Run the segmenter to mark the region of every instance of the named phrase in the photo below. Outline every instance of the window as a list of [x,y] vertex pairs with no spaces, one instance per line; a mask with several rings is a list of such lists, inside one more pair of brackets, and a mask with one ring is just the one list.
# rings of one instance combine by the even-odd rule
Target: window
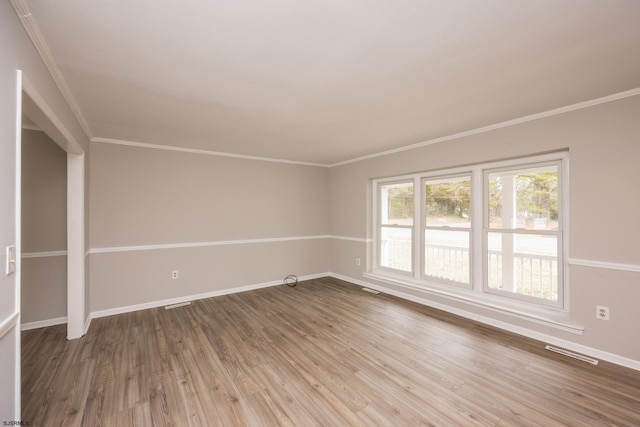
[[490,298],[503,297],[558,308],[564,307],[566,289],[563,281],[565,225],[563,203],[566,198],[566,179],[563,175],[568,160],[565,153],[478,165],[465,168],[374,181],[375,201],[374,246],[376,257],[372,272],[409,285],[463,293],[467,298],[475,292],[483,294]]
[[380,242],[380,247],[379,265],[382,267],[412,273],[412,236],[414,209],[413,181],[380,185],[380,224],[379,228]]
[[423,185],[426,202],[424,208],[424,274],[430,278],[460,284],[470,284],[470,257],[469,253],[471,232],[470,206],[471,194],[471,176],[423,180]]
[[485,289],[490,292],[504,292],[554,302],[559,300],[559,281],[558,254],[562,253],[562,224],[560,220],[559,185],[559,164],[544,165],[513,169],[485,170],[486,206],[487,210],[486,215],[485,240],[487,244]]

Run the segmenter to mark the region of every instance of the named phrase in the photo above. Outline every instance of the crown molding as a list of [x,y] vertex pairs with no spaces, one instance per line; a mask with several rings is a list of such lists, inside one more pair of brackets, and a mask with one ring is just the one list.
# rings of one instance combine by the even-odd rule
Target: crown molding
[[470,130],[421,142],[352,159],[330,164],[315,163],[230,153],[165,145],[153,144],[131,141],[96,137],[90,138],[91,142],[113,144],[145,148],[227,157],[263,161],[310,166],[331,168],[370,159],[416,149],[435,144],[458,139],[520,124],[558,115],[607,103],[634,96],[640,95],[640,87],[630,90],[546,111]]
[[344,161],[326,165],[331,168],[370,159],[415,149],[435,144],[458,139],[499,129],[537,120],[603,104],[634,96],[640,95],[640,88],[635,88],[630,90],[566,106],[505,121],[490,125],[429,140],[393,149],[367,155]]
[[115,139],[95,137],[90,139],[92,143],[102,143],[129,146],[142,148],[163,150],[180,152],[196,154],[200,154],[223,157],[228,157],[240,159],[261,161],[309,166],[326,168],[329,165],[324,164],[283,159],[246,155],[215,151],[189,148],[165,145],[144,143],[140,142]]
[[26,0],[10,0],[10,1],[20,20],[27,34],[31,40],[36,50],[40,56],[53,79],[88,138],[91,139],[93,135],[86,120],[54,59],[49,47],[36,22],[27,4]]
[[640,95],[640,87],[610,95],[565,106],[461,132],[363,156],[330,164],[326,164],[282,159],[187,148],[97,137],[94,137],[85,118],[80,109],[55,61],[46,41],[34,19],[25,0],[10,0],[24,28],[55,82],[87,136],[93,142],[97,142],[192,153],[244,159],[330,168],[420,148],[430,145],[454,140],[549,117],[590,107],[634,96]]

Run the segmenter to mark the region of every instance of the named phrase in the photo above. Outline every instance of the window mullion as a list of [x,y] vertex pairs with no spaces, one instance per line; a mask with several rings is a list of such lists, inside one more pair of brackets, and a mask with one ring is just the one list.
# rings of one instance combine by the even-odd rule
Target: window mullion
[[[442,171],[408,175],[373,181],[376,188],[372,196],[376,209],[373,215],[374,231],[375,267],[390,275],[401,274],[407,279],[426,286],[439,282],[450,285],[464,285],[467,289],[566,309],[568,305],[567,236],[567,157],[555,156],[537,156],[522,160],[510,160]],[[470,213],[471,221],[462,219]]]
[[422,265],[424,258],[423,251],[424,245],[423,241],[424,237],[424,233],[422,232],[424,219],[425,216],[423,212],[425,204],[421,180],[419,176],[415,176],[414,179],[414,209],[413,232],[413,277],[420,279],[423,269]]
[[485,222],[485,214],[484,199],[485,187],[482,170],[478,167],[473,169],[472,174],[471,197],[471,257],[471,280],[473,290],[482,292],[483,288],[485,265],[487,265],[485,258],[486,253],[483,226]]

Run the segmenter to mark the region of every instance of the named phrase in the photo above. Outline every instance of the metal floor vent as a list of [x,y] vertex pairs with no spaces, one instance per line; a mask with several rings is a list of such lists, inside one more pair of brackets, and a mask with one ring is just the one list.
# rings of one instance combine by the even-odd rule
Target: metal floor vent
[[550,345],[545,345],[545,349],[559,354],[579,360],[585,362],[589,363],[593,365],[598,365],[599,361],[595,359],[582,355],[565,350],[560,348],[554,347]]
[[169,305],[165,306],[165,310],[166,308],[167,310],[176,308],[184,306],[189,305],[192,303],[190,302],[182,302],[184,303],[179,303],[171,305]]
[[363,287],[362,290],[366,292],[368,292],[374,294],[380,294],[380,292],[376,290],[369,288]]

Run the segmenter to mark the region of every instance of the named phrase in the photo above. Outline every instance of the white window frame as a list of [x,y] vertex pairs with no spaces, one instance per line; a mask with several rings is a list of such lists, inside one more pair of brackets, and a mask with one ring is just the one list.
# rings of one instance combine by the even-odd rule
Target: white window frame
[[[564,248],[563,236],[566,219],[564,213],[565,209],[564,170],[564,160],[560,158],[555,160],[536,162],[517,163],[507,166],[483,169],[483,273],[483,291],[487,293],[515,299],[535,304],[545,305],[563,309],[565,298],[564,274],[565,268],[563,260]],[[523,235],[527,234],[536,235],[548,235],[557,237],[557,267],[558,297],[557,301],[548,300],[498,289],[489,288],[489,251],[488,247],[489,233],[502,233]],[[528,230],[521,228],[489,228],[489,175],[493,173],[539,168],[547,166],[557,166],[558,178],[558,231],[536,230]]]
[[[415,243],[416,236],[415,229],[416,220],[415,213],[415,193],[416,189],[415,184],[415,179],[411,176],[398,177],[388,180],[380,180],[374,187],[374,200],[376,200],[376,208],[374,214],[374,239],[376,243],[374,253],[375,255],[376,269],[394,274],[402,275],[410,277],[414,275],[416,270]],[[382,187],[385,186],[405,184],[413,184],[414,198],[414,216],[412,225],[408,226],[396,224],[382,224],[382,217],[381,213],[382,203]],[[411,229],[412,244],[411,249],[412,256],[411,263],[411,271],[408,272],[403,270],[395,269],[381,265],[382,251],[381,245],[379,241],[381,234],[382,227],[407,229]]]
[[[569,290],[567,260],[568,256],[569,226],[568,222],[569,212],[569,160],[568,151],[558,152],[480,164],[457,168],[377,179],[372,179],[372,225],[372,259],[365,276],[414,289],[422,289],[492,307],[511,307],[507,309],[525,312],[530,309],[532,313],[538,313],[542,310],[569,312]],[[487,247],[488,220],[487,177],[489,173],[501,170],[522,169],[543,165],[557,164],[559,184],[559,224],[557,261],[558,265],[558,302],[488,288],[487,263]],[[470,269],[470,285],[439,279],[424,274],[424,242],[426,196],[423,187],[426,181],[453,178],[462,176],[471,176],[471,222],[469,255]],[[412,229],[412,273],[380,266],[380,229],[381,186],[396,183],[412,181],[414,186],[414,219]]]
[[[460,173],[443,175],[427,176],[422,175],[420,179],[420,206],[419,210],[420,218],[420,254],[420,277],[427,281],[432,281],[464,288],[472,288],[473,284],[473,244],[474,240],[473,233],[473,223],[470,223],[469,228],[460,228],[436,226],[427,226],[426,221],[426,201],[427,195],[425,189],[426,183],[430,181],[447,181],[454,180],[458,178],[469,178],[471,185],[471,194],[470,211],[471,221],[474,221],[473,210],[474,197],[473,192],[474,181],[471,171],[464,173]],[[426,275],[426,254],[423,252],[426,245],[425,232],[428,229],[437,230],[460,231],[468,231],[469,235],[469,283],[460,282],[432,276]]]

